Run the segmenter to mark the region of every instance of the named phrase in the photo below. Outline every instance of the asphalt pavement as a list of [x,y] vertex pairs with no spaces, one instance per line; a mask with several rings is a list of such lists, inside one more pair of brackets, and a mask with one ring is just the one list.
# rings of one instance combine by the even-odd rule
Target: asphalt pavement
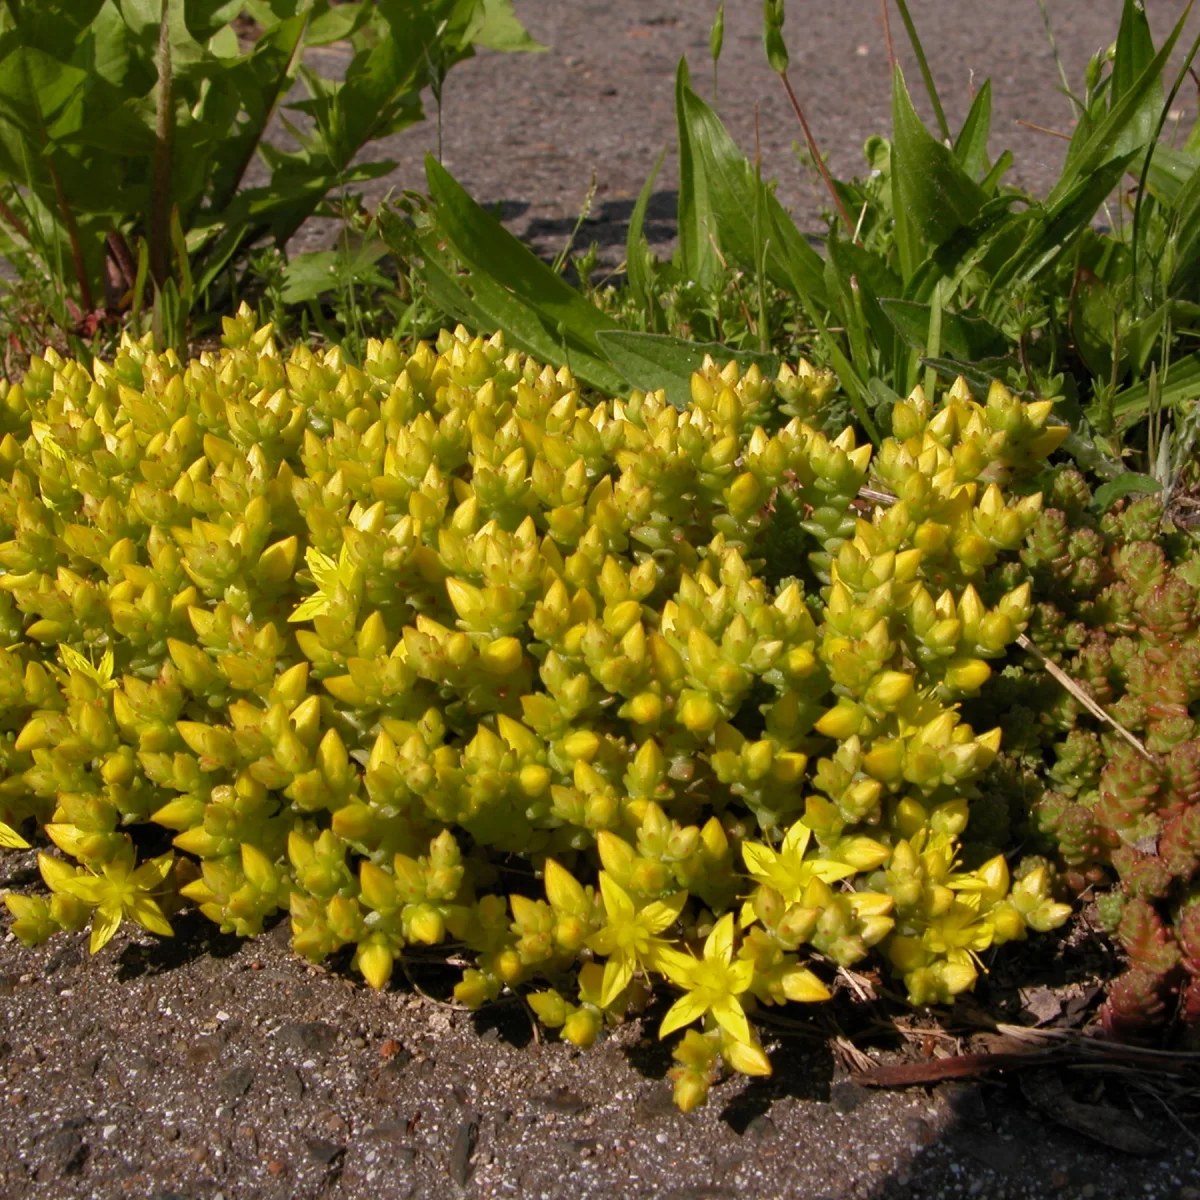
[[[499,206],[510,228],[545,251],[554,252],[569,234],[594,178],[596,191],[590,219],[577,244],[598,240],[608,261],[619,260],[629,211],[660,150],[669,146],[647,227],[650,238],[666,245],[674,237],[674,79],[677,62],[686,55],[697,91],[711,100],[713,83],[707,38],[716,3],[701,0],[515,0],[515,9],[531,33],[549,48],[544,54],[483,54],[452,69],[444,89],[441,128],[443,162],[479,201]],[[975,90],[989,77],[993,88],[992,154],[1011,148],[1017,161],[1009,179],[1042,192],[1049,189],[1060,166],[1072,118],[1037,0],[910,0],[909,9],[919,30],[952,127],[962,122]],[[815,136],[836,175],[863,171],[862,145],[868,136],[890,131],[890,79],[880,0],[790,1],[785,26],[792,62],[791,77]],[[816,226],[824,198],[814,174],[796,158],[802,133],[761,46],[761,8],[756,0],[730,0],[719,72],[718,110],[740,146],[752,154],[757,140],[765,174],[778,180],[778,194],[804,227]],[[1065,75],[1079,89],[1089,57],[1115,40],[1122,7],[1119,0],[1045,0]],[[423,156],[439,144],[435,107],[428,98],[428,121],[368,148],[364,158],[396,160],[396,171],[371,185],[367,195],[423,186]],[[931,116],[914,58],[895,6],[891,10],[891,39],[918,106]],[[1181,0],[1147,0],[1151,24],[1160,41],[1185,7]],[[1189,81],[1175,107],[1185,133],[1197,110],[1197,88]]]

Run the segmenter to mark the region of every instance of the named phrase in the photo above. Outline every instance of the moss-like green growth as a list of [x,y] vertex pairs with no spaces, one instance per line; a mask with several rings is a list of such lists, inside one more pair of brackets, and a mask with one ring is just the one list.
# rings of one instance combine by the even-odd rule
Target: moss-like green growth
[[[770,1071],[751,1022],[756,1005],[825,999],[831,964],[853,965],[876,947],[903,977],[913,1003],[946,1001],[974,983],[979,952],[1066,918],[1041,867],[1012,882],[1002,855],[969,872],[957,861],[977,778],[998,754],[1000,730],[976,735],[957,712],[1031,618],[1028,585],[983,602],[977,582],[1030,533],[1041,499],[999,486],[1033,475],[1062,433],[1047,426],[1049,405],[1023,405],[998,387],[983,407],[956,386],[935,415],[919,393],[896,409],[897,436],[881,447],[874,479],[900,498],[868,521],[856,506],[873,454],[847,431],[833,440],[776,410],[817,411],[832,383],[806,365],[776,382],[709,364],[694,378],[691,406],[678,412],[659,394],[589,401],[571,379],[460,330],[405,356],[392,343],[372,343],[363,368],[298,348],[286,362],[245,312],[226,322],[225,350],[186,364],[133,343],[91,374],[50,354],[0,397],[0,575],[1,818],[16,829],[37,823],[63,854],[40,856],[50,897],[7,895],[17,934],[29,942],[91,921],[95,949],[127,918],[159,933],[185,898],[226,929],[253,936],[278,909],[290,912],[296,950],[316,961],[345,945],[370,985],[384,987],[407,948],[452,943],[472,958],[457,995],[471,1005],[520,988],[543,1021],[580,1046],[639,1003],[659,975],[682,989],[662,1032],[697,1023],[678,1047],[677,1098],[684,1108],[703,1101],[718,1058],[736,1071]],[[152,824],[173,832],[175,852],[137,863],[129,828]]]

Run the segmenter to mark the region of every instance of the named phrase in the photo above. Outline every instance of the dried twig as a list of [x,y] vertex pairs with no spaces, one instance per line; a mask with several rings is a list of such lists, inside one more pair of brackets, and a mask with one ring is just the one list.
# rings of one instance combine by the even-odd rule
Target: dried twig
[[1108,724],[1130,744],[1142,757],[1154,762],[1154,757],[1146,748],[1139,739],[1109,714],[1078,684],[1042,652],[1026,635],[1022,634],[1017,638],[1017,644],[1037,658],[1047,672],[1094,716],[1098,719]]
[[889,0],[880,0],[883,28],[889,64],[889,73],[894,76],[896,65],[896,60],[890,24],[889,5]]
[[801,125],[806,141],[807,147],[817,169],[821,175],[842,221],[853,239],[855,235],[855,226],[838,191],[827,166],[821,154],[789,79],[786,71],[780,71],[779,75],[795,114]]
[[1070,135],[1021,119],[1016,119],[1016,124],[1034,131],[1058,138],[1069,142],[1072,139]]

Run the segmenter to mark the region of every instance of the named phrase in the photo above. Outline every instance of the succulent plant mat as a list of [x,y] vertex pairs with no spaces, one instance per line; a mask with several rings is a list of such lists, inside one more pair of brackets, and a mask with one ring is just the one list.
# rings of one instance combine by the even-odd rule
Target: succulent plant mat
[[[114,364],[85,369],[48,351],[3,398],[23,443],[9,433],[3,614],[12,640],[0,655],[12,729],[3,743],[7,1000],[6,1187],[85,1195],[114,1172],[166,1192],[258,1189],[262,1195],[385,1188],[562,1194],[561,1137],[548,1182],[537,1183],[546,1113],[597,1131],[567,1139],[585,1162],[570,1190],[612,1195],[635,1174],[657,1195],[673,1173],[738,1192],[794,1194],[797,1162],[765,1144],[804,1145],[810,1124],[873,1117],[857,1195],[923,1194],[926,1161],[890,1122],[907,1110],[916,1143],[952,1147],[960,1125],[990,1129],[973,1156],[1004,1176],[1022,1171],[995,1150],[1033,1110],[1119,1153],[1156,1161],[1153,1187],[1182,1187],[1191,1076],[1149,1056],[1068,1061],[1067,1050],[996,1051],[994,1022],[1022,1015],[1070,1030],[1092,1014],[1113,967],[1055,891],[1051,862],[1024,854],[989,782],[1004,738],[980,691],[1035,617],[1027,572],[1056,563],[1063,514],[1023,485],[1067,435],[1046,401],[1026,403],[996,383],[981,403],[961,379],[932,405],[919,388],[894,406],[891,435],[876,448],[817,429],[834,379],[803,361],[772,376],[706,360],[679,409],[661,392],[586,403],[571,378],[460,328],[405,354],[391,342],[370,342],[363,371],[300,346],[285,360],[246,308],[225,322],[225,349],[186,365],[127,338]],[[1093,907],[1144,970],[1101,1014],[1128,1033],[1155,1019],[1179,973],[1192,970],[1151,903],[1107,896]],[[1106,601],[1155,652],[1189,614],[1191,561],[1139,540],[1113,556],[1124,577]],[[1161,899],[1191,860],[1190,825],[1167,825]],[[1189,820],[1194,776],[1187,750],[1164,779],[1174,822]],[[1142,501],[1089,534],[1098,547],[1161,519]],[[1121,708],[1166,746],[1180,742],[1178,713]],[[669,1092],[681,1114],[646,1141],[629,1125]],[[1059,776],[1078,793],[1099,770],[1094,734]],[[942,1123],[924,1091],[868,1101],[888,1076],[941,1089]],[[1014,1102],[961,1084],[999,1071],[1022,1080]],[[844,1183],[844,1148],[834,1170],[812,1158],[804,1192]],[[1086,505],[1083,477],[1060,471],[1048,498]],[[1070,868],[1086,883],[1101,835],[1087,831]],[[1189,695],[1195,656],[1190,646],[1172,686]],[[1195,908],[1183,899],[1178,924],[1189,957]],[[488,1045],[489,1028],[524,1048]]]

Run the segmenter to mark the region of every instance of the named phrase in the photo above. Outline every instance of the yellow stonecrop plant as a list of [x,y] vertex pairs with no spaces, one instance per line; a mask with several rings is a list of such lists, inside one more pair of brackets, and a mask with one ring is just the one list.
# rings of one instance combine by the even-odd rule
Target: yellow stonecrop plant
[[[974,982],[985,950],[1064,920],[1044,870],[1011,878],[1002,856],[968,871],[961,855],[976,780],[998,753],[999,730],[976,734],[958,713],[1031,617],[1027,586],[987,607],[973,583],[1022,542],[1041,505],[1027,483],[1060,439],[1046,404],[1024,404],[997,386],[982,406],[958,383],[936,410],[919,391],[895,408],[896,435],[874,453],[848,430],[832,439],[791,413],[819,413],[833,378],[804,363],[775,380],[706,362],[683,412],[655,392],[613,401],[582,394],[571,376],[459,329],[411,352],[373,341],[360,368],[334,350],[281,353],[246,310],[225,322],[224,349],[186,363],[131,340],[90,371],[47,350],[20,384],[0,388],[0,721],[0,839],[16,847],[39,826],[61,853],[40,855],[47,895],[5,895],[16,934],[29,943],[90,922],[95,950],[126,920],[165,936],[173,909],[189,900],[224,929],[249,937],[277,912],[289,912],[296,951],[316,961],[346,946],[371,987],[384,987],[405,956],[453,952],[471,957],[456,996],[473,1006],[518,989],[543,1023],[581,1047],[646,1002],[660,979],[679,991],[660,1032],[688,1028],[677,1048],[676,1099],[685,1110],[702,1102],[720,1066],[755,1075],[771,1070],[753,1023],[758,1006],[826,1000],[834,972],[877,951],[902,976],[914,1004],[947,1002]],[[857,498],[867,483],[897,499],[873,510]]]

